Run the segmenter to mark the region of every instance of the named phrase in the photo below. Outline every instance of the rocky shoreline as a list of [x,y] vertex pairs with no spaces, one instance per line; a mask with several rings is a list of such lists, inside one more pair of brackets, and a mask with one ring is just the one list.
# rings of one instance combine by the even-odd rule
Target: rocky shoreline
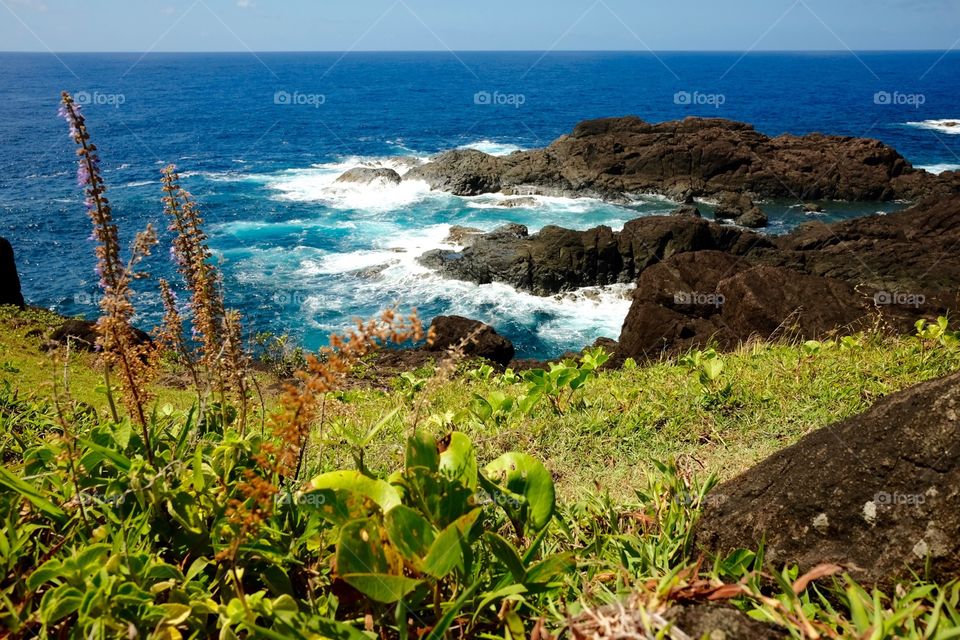
[[[585,121],[547,147],[498,157],[467,149],[446,152],[408,171],[401,180],[425,180],[432,188],[464,196],[499,193],[506,197],[544,195],[599,198],[621,203],[638,194],[660,194],[675,200],[680,207],[671,215],[636,218],[617,231],[605,226],[579,231],[548,225],[532,235],[523,225],[509,224],[488,233],[454,226],[449,240],[460,248],[428,251],[418,261],[446,277],[484,284],[498,281],[542,297],[585,287],[635,283],[633,302],[616,345],[617,359],[657,357],[712,343],[727,349],[754,338],[814,338],[851,331],[880,322],[897,332],[910,331],[915,321],[959,310],[960,266],[953,251],[960,243],[960,173],[935,175],[915,168],[894,149],[876,140],[816,134],[767,137],[746,124],[720,119],[693,118],[651,125],[633,116]],[[759,201],[766,198],[795,198],[807,211],[818,211],[822,200],[870,201],[909,200],[916,204],[902,211],[831,224],[811,222],[779,238],[745,229],[767,224]],[[701,218],[695,198],[715,201],[715,222]]]

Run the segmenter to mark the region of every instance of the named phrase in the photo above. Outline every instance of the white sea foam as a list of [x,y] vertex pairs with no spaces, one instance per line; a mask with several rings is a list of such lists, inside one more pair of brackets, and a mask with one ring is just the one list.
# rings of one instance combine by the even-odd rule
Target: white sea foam
[[919,166],[915,168],[926,170],[928,173],[938,174],[949,171],[955,171],[960,170],[960,164],[938,164]]
[[908,126],[937,131],[948,134],[956,135],[960,135],[960,120],[954,119],[932,119],[928,120],[906,122]]
[[461,149],[473,149],[495,156],[505,156],[515,152],[525,150],[525,149],[515,144],[501,143],[485,139],[478,141],[469,143],[458,147]]

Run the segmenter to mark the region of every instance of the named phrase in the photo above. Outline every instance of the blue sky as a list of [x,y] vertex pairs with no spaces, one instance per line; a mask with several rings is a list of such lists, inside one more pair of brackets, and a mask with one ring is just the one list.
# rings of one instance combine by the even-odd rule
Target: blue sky
[[960,41],[960,0],[546,0],[353,0],[346,2],[331,0],[0,0],[0,51],[117,51],[474,50],[710,50],[857,49],[951,49]]

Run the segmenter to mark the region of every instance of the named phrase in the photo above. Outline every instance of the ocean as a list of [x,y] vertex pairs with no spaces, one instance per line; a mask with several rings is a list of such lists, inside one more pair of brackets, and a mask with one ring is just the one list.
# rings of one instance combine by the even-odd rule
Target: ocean
[[[960,117],[960,54],[936,52],[696,53],[568,52],[470,52],[348,53],[112,54],[0,54],[0,140],[8,150],[0,155],[0,232],[16,249],[24,294],[30,303],[71,315],[97,316],[97,293],[89,226],[75,178],[73,145],[56,113],[60,90],[69,90],[80,101],[101,154],[117,222],[126,241],[148,222],[164,230],[158,177],[162,166],[175,163],[202,208],[213,248],[224,272],[227,303],[243,312],[249,331],[288,334],[311,349],[324,344],[328,334],[391,305],[418,310],[423,319],[454,313],[489,322],[514,342],[521,357],[551,357],[604,336],[616,338],[629,305],[627,286],[540,298],[497,284],[482,286],[442,279],[416,263],[419,253],[442,246],[451,224],[490,229],[507,222],[525,223],[532,232],[548,223],[583,229],[603,223],[617,228],[631,218],[670,211],[675,205],[659,197],[641,197],[626,207],[585,199],[539,198],[537,206],[520,209],[497,208],[495,196],[465,198],[432,192],[419,183],[348,188],[333,182],[344,170],[363,164],[403,167],[400,156],[426,157],[449,148],[470,147],[497,154],[546,145],[584,119],[632,114],[653,122],[698,115],[747,121],[766,134],[818,132],[877,138],[895,147],[913,163],[937,171],[960,168],[960,129],[950,119]],[[783,233],[810,218],[794,202],[766,203],[772,221],[767,233]],[[897,209],[899,203],[832,204],[818,219],[832,220]],[[161,313],[156,294],[147,286],[138,294],[139,325],[152,328]],[[144,265],[153,276],[171,276],[174,267],[163,249]]]

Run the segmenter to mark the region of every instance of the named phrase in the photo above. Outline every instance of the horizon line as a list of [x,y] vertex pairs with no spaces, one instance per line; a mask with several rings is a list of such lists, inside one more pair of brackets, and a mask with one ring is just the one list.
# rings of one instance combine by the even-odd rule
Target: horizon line
[[666,53],[695,53],[706,54],[717,53],[738,54],[771,53],[843,53],[847,54],[870,53],[936,53],[947,54],[960,52],[952,48],[887,49],[879,48],[849,49],[756,49],[592,49],[385,49],[358,49],[354,50],[310,49],[216,50],[154,50],[150,51],[128,50],[99,50],[95,51],[77,50],[16,49],[0,50],[0,54],[44,54],[48,55],[89,54],[129,54],[133,55],[196,54],[304,54],[321,53],[325,54],[416,53],[549,53],[630,53],[647,55]]

